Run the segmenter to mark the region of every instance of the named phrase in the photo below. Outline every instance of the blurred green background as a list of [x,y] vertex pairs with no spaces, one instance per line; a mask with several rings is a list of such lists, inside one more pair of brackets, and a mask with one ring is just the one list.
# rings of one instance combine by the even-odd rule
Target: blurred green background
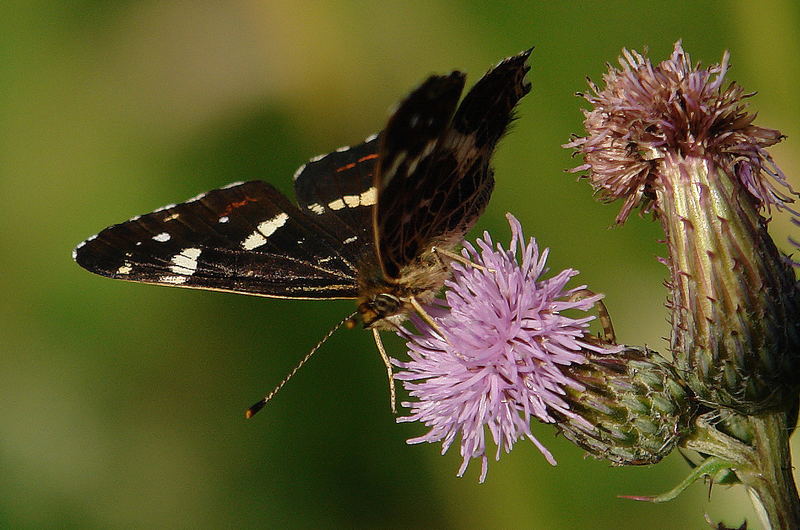
[[[623,48],[648,49],[655,60],[665,59],[677,38],[704,65],[718,61],[727,48],[732,54],[731,78],[759,94],[752,99],[761,125],[780,129],[790,138],[771,153],[800,189],[800,9],[796,2],[550,2],[420,1],[399,3],[252,1],[6,1],[0,4],[0,198],[0,527],[222,527],[683,528],[704,528],[703,512],[732,525],[755,518],[743,491],[714,487],[710,503],[705,485],[697,484],[672,504],[652,505],[617,499],[618,494],[657,494],[676,484],[688,470],[676,454],[652,468],[618,468],[587,458],[545,426],[533,427],[560,462],[551,468],[529,442],[491,464],[487,483],[478,486],[479,462],[458,480],[458,448],[441,457],[439,445],[407,446],[404,439],[423,433],[422,425],[396,424],[389,410],[384,369],[368,333],[340,331],[261,414],[246,422],[242,411],[279,381],[334,323],[353,308],[350,302],[292,302],[113,282],[84,272],[69,259],[73,245],[108,225],[237,180],[264,178],[289,193],[293,170],[312,156],[359,140],[383,127],[388,108],[430,73],[463,69],[473,82],[498,60],[533,45],[533,92],[521,103],[519,120],[496,154],[497,188],[479,227],[507,240],[504,212],[516,213],[527,232],[552,249],[551,267],[581,269],[578,281],[605,293],[621,340],[665,350],[665,269],[654,258],[663,254],[657,223],[634,216],[624,228],[608,230],[618,209],[593,202],[589,186],[562,171],[575,163],[560,145],[580,129],[582,103],[573,94],[585,88],[585,75],[597,79]],[[781,246],[792,228],[780,217],[771,226]],[[396,340],[389,347],[398,356],[403,346]]]

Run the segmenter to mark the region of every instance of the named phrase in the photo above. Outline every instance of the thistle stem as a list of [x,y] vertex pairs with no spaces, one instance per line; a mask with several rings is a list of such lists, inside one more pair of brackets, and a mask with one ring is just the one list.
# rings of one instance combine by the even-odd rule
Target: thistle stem
[[775,412],[748,417],[754,436],[755,461],[736,473],[746,487],[761,518],[765,528],[783,529],[800,528],[800,501],[793,476],[789,444],[791,427],[787,425],[786,414],[782,412]]
[[[768,529],[800,529],[800,500],[793,477],[789,445],[791,427],[788,423],[786,413],[777,410],[753,416],[736,416],[736,431],[745,434],[746,443],[720,431],[708,417],[719,413],[710,413],[697,418],[695,431],[685,442],[685,447],[728,460],[741,483],[746,487],[764,527]],[[722,420],[718,425],[722,427],[726,421]]]

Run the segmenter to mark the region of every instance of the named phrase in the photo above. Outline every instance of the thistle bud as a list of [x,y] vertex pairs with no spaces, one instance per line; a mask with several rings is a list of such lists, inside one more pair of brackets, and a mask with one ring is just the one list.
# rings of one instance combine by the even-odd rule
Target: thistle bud
[[685,389],[670,364],[656,353],[644,348],[627,347],[618,353],[602,355],[587,355],[585,363],[562,367],[564,375],[584,386],[583,392],[567,387],[565,400],[572,415],[561,415],[554,411],[557,427],[568,439],[597,458],[607,459],[617,465],[643,465],[656,463],[669,453],[688,431],[693,410]]
[[765,149],[784,138],[778,131],[753,125],[755,115],[746,111],[745,99],[750,96],[734,83],[722,86],[728,66],[727,53],[720,64],[705,68],[693,64],[678,42],[670,59],[655,65],[639,53],[624,51],[620,69],[611,67],[604,77],[605,88],[591,84],[591,93],[583,96],[595,107],[584,114],[587,137],[574,139],[567,145],[583,155],[585,163],[575,171],[587,171],[590,182],[603,200],[624,200],[616,222],[623,223],[636,205],[655,214],[665,231],[668,256],[663,261],[670,271],[671,346],[677,369],[701,401],[716,407],[729,407],[748,415],[771,408],[786,408],[796,400],[800,369],[800,298],[793,271],[766,231],[771,208],[785,210],[795,194]]

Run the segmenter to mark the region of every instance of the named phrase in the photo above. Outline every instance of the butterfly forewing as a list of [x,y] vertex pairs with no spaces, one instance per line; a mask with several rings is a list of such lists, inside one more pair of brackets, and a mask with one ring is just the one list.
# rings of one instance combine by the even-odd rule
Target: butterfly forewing
[[237,292],[265,296],[314,299],[327,298],[354,298],[357,294],[356,269],[352,262],[338,252],[340,243],[331,233],[294,205],[277,190],[265,182],[254,181],[211,191],[187,202],[165,208],[108,228],[78,246],[75,251],[75,260],[83,267],[98,274],[118,279],[175,286]]
[[[422,86],[401,104],[384,132],[379,181],[384,185],[379,195],[379,203],[374,213],[378,250],[385,275],[396,278],[423,253],[435,245],[450,247],[457,245],[485,209],[494,185],[493,173],[490,164],[494,148],[512,120],[514,106],[530,89],[530,84],[525,80],[529,50],[504,61],[490,71],[468,92],[451,121],[449,117],[458,97],[456,92],[437,94]],[[420,128],[420,99],[430,109],[440,109],[437,117],[448,116],[446,124],[437,121],[434,127]],[[409,143],[410,130],[417,135],[415,149],[401,148]],[[404,161],[400,163],[388,163],[390,156]],[[442,78],[431,78],[429,82]]]

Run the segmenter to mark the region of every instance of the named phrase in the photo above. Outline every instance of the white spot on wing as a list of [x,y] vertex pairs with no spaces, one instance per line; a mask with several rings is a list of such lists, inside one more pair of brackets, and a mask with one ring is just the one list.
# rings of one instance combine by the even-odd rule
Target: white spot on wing
[[170,240],[171,238],[170,234],[165,232],[162,232],[152,237],[153,240],[159,242],[165,242]]
[[377,194],[375,187],[371,187],[360,195],[360,204],[363,206],[368,206],[376,204]]
[[116,274],[128,274],[132,271],[132,267],[130,263],[129,262],[125,262],[124,264],[117,269]]
[[317,203],[314,203],[307,206],[307,208],[315,214],[320,215],[324,213],[325,211],[325,207]]
[[223,187],[220,189],[227,189],[238,186],[244,184],[244,182],[242,181],[236,181],[238,182],[234,182]]
[[288,218],[288,214],[284,213],[280,213],[271,219],[260,223],[255,231],[248,236],[242,243],[242,247],[246,250],[252,250],[261,246],[267,242],[267,238],[277,231],[280,227],[284,226]]
[[353,242],[357,240],[358,238],[357,236],[353,236],[348,238],[343,241],[343,244],[348,244]]
[[404,150],[396,155],[395,159],[391,167],[386,170],[383,174],[382,183],[385,185],[394,177],[398,169],[403,162],[407,158],[407,154]]
[[[162,212],[160,211],[168,210],[175,207],[177,205],[173,203],[159,208],[153,211],[155,212],[152,213]],[[139,217],[138,215],[135,219]]]
[[409,164],[407,170],[407,172],[409,175],[414,173],[421,159],[422,158],[414,158]]
[[377,196],[375,187],[371,187],[367,190],[359,195],[346,195],[329,203],[328,208],[335,210],[339,210],[345,207],[345,206],[351,208],[359,206],[369,206],[375,204]]
[[182,252],[172,257],[171,261],[173,264],[169,269],[176,274],[188,276],[194,274],[198,266],[197,259],[200,255],[202,251],[198,248],[186,248],[181,251]]
[[424,147],[422,152],[419,157],[420,158],[425,158],[431,155],[434,151],[437,145],[436,141],[431,141]]
[[364,141],[365,144],[374,140],[378,137],[378,132],[367,137]]
[[327,207],[333,210],[339,210],[345,207],[345,202],[341,199],[335,199],[337,200],[330,202]]
[[292,177],[293,181],[296,181],[297,179],[303,171],[306,168],[307,164],[303,164],[296,170]]
[[226,223],[229,221],[229,217],[227,216],[223,216],[218,219],[219,224],[220,223]]
[[437,142],[429,142],[424,148],[420,155],[410,163],[407,171],[409,175],[415,172],[419,163],[423,160],[429,157],[434,151],[437,145]]
[[335,150],[337,152],[345,152],[350,150],[351,148],[351,146],[342,146],[344,147],[340,147]]

